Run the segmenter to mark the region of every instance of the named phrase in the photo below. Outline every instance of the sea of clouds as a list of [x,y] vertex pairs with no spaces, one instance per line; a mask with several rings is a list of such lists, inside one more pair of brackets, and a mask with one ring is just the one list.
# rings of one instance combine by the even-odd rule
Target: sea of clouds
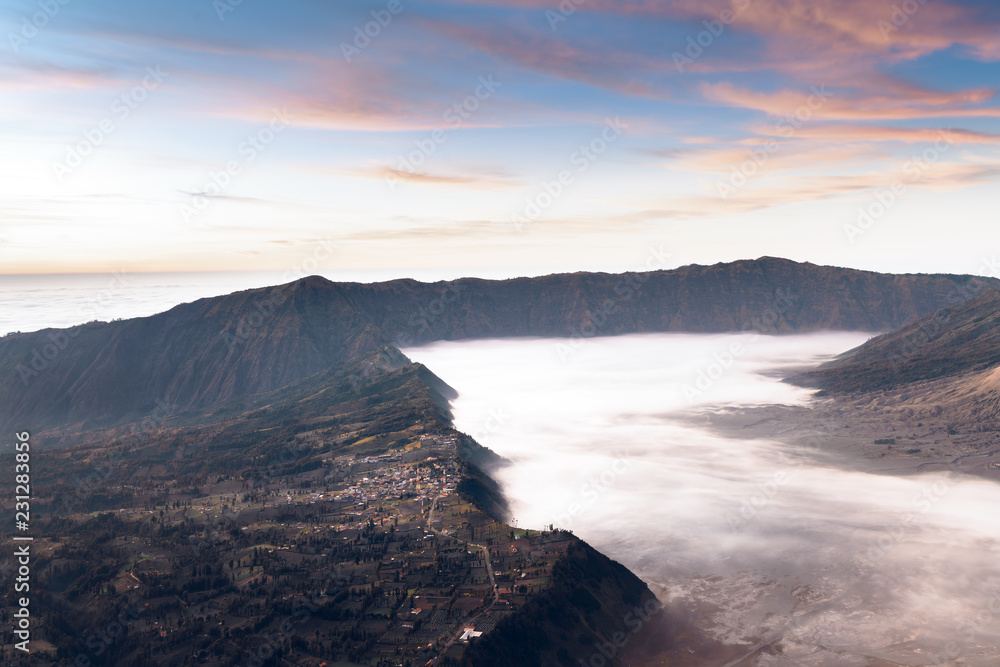
[[1000,665],[1000,483],[944,472],[897,477],[863,472],[823,450],[824,430],[843,427],[829,422],[807,443],[794,445],[774,439],[727,437],[703,424],[705,415],[753,405],[808,403],[812,392],[780,382],[783,370],[818,363],[864,342],[871,333],[819,333],[793,336],[648,334],[576,340],[518,339],[439,343],[403,350],[410,358],[425,364],[461,394],[453,403],[456,426],[513,462],[495,473],[510,501],[519,527],[565,527],[642,576],[663,601],[683,610],[716,640],[749,647],[777,639],[784,653],[754,657],[757,665],[865,665],[874,656],[908,665],[953,664]]

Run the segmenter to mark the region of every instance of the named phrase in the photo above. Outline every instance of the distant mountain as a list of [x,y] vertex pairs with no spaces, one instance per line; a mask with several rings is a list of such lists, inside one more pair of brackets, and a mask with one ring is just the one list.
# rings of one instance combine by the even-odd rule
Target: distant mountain
[[276,389],[386,345],[401,347],[437,340],[521,336],[583,337],[641,332],[717,332],[751,330],[767,333],[827,330],[888,330],[966,299],[980,284],[1000,288],[1000,281],[953,275],[891,275],[763,258],[709,266],[691,265],[674,270],[624,274],[578,273],[496,281],[469,279],[434,283],[400,280],[374,284],[336,283],[314,276],[281,286],[251,290],[185,304],[155,316],[108,323],[94,322],[68,329],[11,334],[0,339],[0,429],[46,429],[81,430],[110,425],[123,420],[138,421],[169,407],[173,412],[209,408],[242,397]]
[[883,390],[915,382],[946,377],[969,371],[985,371],[1000,364],[1000,292],[994,289],[984,289],[974,298],[955,306],[939,310],[899,329],[872,339],[863,345],[812,371],[792,378],[794,382],[815,385],[832,392],[849,392]]

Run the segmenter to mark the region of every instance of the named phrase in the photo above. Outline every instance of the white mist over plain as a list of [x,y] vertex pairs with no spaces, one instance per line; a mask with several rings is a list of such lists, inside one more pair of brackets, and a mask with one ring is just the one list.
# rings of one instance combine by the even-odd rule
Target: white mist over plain
[[412,359],[426,365],[461,394],[453,404],[456,426],[513,463],[494,473],[508,497],[519,527],[565,527],[642,576],[661,599],[686,613],[717,640],[750,646],[780,638],[784,654],[755,656],[755,665],[866,665],[872,656],[908,665],[951,664],[1000,665],[1000,592],[997,566],[1000,543],[1000,484],[946,472],[896,477],[853,470],[819,448],[762,439],[726,438],[700,425],[704,414],[753,405],[808,403],[812,392],[780,382],[782,371],[822,361],[864,342],[870,334],[823,333],[791,336],[658,334],[570,340],[518,339],[438,343],[403,351]]

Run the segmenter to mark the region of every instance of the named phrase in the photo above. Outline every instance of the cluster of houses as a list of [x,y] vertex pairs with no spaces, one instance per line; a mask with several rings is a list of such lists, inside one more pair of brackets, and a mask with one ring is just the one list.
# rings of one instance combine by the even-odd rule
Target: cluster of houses
[[432,500],[443,493],[448,493],[454,490],[454,482],[457,478],[457,470],[453,462],[448,461],[420,467],[410,464],[398,464],[386,466],[372,470],[365,476],[333,497],[337,501],[352,501],[358,503],[408,499]]

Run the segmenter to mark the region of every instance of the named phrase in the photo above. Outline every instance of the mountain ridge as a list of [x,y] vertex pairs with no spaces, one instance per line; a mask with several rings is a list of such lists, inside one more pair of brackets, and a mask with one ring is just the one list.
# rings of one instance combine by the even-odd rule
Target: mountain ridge
[[380,283],[336,283],[315,275],[284,285],[242,291],[183,304],[149,317],[8,335],[0,339],[0,428],[90,428],[148,415],[161,402],[182,410],[203,409],[232,399],[281,387],[332,365],[386,346],[404,347],[442,340],[521,336],[580,337],[645,332],[696,332],[755,331],[773,333],[825,330],[889,330],[963,300],[978,285],[1000,286],[998,280],[936,274],[892,275],[808,264],[768,257],[707,266],[693,265],[672,270],[617,274],[577,273],[495,281],[471,278],[430,283],[404,279]]
[[814,385],[831,392],[870,392],[977,371],[986,371],[1000,363],[1000,291],[987,288],[961,304],[939,310],[893,331],[883,334],[815,369],[791,378],[794,383]]

